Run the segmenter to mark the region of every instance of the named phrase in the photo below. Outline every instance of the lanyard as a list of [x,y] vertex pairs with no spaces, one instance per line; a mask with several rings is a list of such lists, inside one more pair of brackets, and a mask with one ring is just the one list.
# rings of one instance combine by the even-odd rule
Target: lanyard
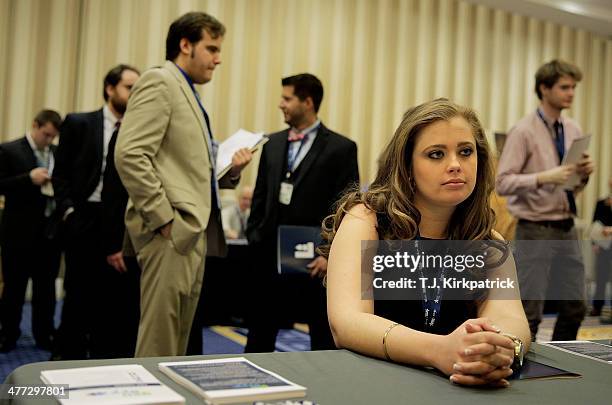
[[[558,123],[560,130],[561,131],[557,132],[557,128],[554,124],[553,132],[554,136],[553,140],[561,163],[565,153],[564,138],[565,140],[564,132],[564,128],[561,122],[559,120]],[[550,128],[548,123],[538,107],[537,113],[550,132]]]
[[305,144],[308,140],[309,133],[307,133],[301,141],[299,147],[295,153],[291,154],[288,157],[287,170],[287,177],[291,177],[289,176],[294,172],[296,168],[295,164],[300,153]]
[[188,83],[191,89],[199,107],[204,117],[207,129],[204,135],[207,144],[209,159],[211,163],[211,188],[217,208],[221,208],[221,202],[218,190],[219,188],[216,172],[216,159],[219,145],[213,138],[213,136],[208,115],[201,102],[200,96],[193,85],[193,81],[185,71],[175,63],[175,65],[183,75],[185,79]]
[[289,179],[298,166],[297,158],[308,140],[310,134],[317,132],[320,126],[321,125],[317,125],[317,126],[311,129],[305,133],[296,152],[292,154],[288,153],[287,171],[285,178]]
[[[446,271],[446,267],[443,266],[438,277],[435,281],[434,294],[430,299],[428,292],[429,288],[422,284],[422,305],[424,313],[424,325],[425,329],[433,328],[437,320],[440,316],[443,291],[442,287]],[[419,242],[421,238],[418,232],[415,241],[415,246],[418,254],[422,253],[419,250]],[[425,279],[423,271],[423,266],[422,263],[419,267],[419,272],[421,279]]]

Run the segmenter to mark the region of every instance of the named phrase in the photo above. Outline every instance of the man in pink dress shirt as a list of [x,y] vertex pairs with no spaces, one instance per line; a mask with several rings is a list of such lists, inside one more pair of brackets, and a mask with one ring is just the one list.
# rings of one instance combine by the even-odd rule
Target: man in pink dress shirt
[[[583,136],[580,128],[573,120],[560,116],[563,110],[571,107],[577,82],[581,80],[582,74],[578,67],[560,60],[554,60],[540,67],[536,74],[535,91],[541,102],[537,110],[522,118],[509,132],[499,164],[496,186],[498,194],[508,197],[508,210],[519,219],[515,239],[531,241],[517,250],[516,259],[523,304],[534,341],[540,324],[549,283],[554,290],[554,296],[561,299],[558,303],[559,314],[553,333],[553,340],[574,340],[586,311],[584,292],[584,269],[573,218],[576,214],[575,195],[584,188],[593,169],[593,164],[588,154],[584,154],[582,160],[575,164],[561,164],[564,156],[575,140]],[[578,186],[569,191],[562,187],[574,172],[583,180]]]

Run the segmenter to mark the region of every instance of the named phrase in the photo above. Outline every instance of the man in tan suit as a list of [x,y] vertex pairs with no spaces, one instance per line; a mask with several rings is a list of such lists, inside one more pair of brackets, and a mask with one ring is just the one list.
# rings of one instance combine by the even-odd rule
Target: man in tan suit
[[163,66],[146,71],[134,87],[117,141],[115,159],[117,170],[130,196],[125,217],[127,232],[142,270],[141,285],[141,312],[136,351],[136,357],[184,355],[202,284],[205,255],[224,255],[226,249],[221,222],[218,194],[219,187],[232,188],[238,183],[241,171],[253,157],[247,149],[239,150],[232,159],[233,167],[220,181],[216,181],[214,162],[215,148],[208,116],[193,85],[206,83],[211,80],[213,71],[220,62],[220,52],[225,28],[217,19],[202,12],[190,12],[171,23],[166,42],[166,62]]

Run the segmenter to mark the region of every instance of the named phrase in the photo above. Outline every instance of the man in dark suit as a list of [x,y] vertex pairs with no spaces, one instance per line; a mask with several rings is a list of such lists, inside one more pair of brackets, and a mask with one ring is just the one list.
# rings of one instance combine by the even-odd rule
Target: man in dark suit
[[129,196],[121,181],[115,166],[114,158],[117,139],[119,131],[115,130],[109,142],[101,196],[103,204],[103,212],[102,235],[104,252],[108,266],[103,274],[106,287],[106,293],[112,292],[112,299],[105,301],[100,320],[107,327],[100,331],[102,341],[99,345],[99,357],[108,358],[122,358],[134,356],[140,315],[140,269],[134,254],[124,254],[123,247],[125,236],[125,226],[124,217]]
[[21,319],[22,309],[28,279],[32,278],[33,291],[32,300],[32,329],[37,346],[49,350],[54,331],[53,319],[55,306],[55,281],[58,271],[61,252],[56,242],[46,238],[44,230],[54,209],[53,192],[50,181],[53,168],[55,147],[51,142],[58,135],[62,117],[56,112],[51,110],[41,110],[34,119],[31,131],[20,139],[0,145],[0,194],[5,195],[5,207],[0,228],[0,242],[2,249],[2,271],[5,284],[0,315],[2,330],[0,337],[0,352],[6,352],[14,349],[21,332],[19,327]]
[[103,189],[109,142],[119,125],[127,106],[127,100],[133,85],[139,77],[139,70],[127,65],[118,65],[109,71],[104,80],[103,94],[106,103],[101,109],[92,112],[68,114],[62,126],[62,135],[57,152],[56,165],[53,180],[58,212],[62,220],[66,238],[66,273],[64,281],[65,296],[61,322],[53,359],[80,359],[90,357],[109,357],[108,338],[109,334],[115,333],[113,321],[108,315],[113,310],[116,298],[109,275],[113,271],[122,272],[125,268],[120,249],[112,254],[107,251],[104,239],[104,210]]
[[[247,230],[247,236],[254,256],[253,283],[253,308],[249,321],[249,334],[245,352],[274,352],[276,336],[281,325],[298,317],[305,319],[309,324],[312,350],[335,349],[327,318],[325,290],[322,283],[327,267],[327,261],[322,257],[317,257],[308,265],[309,273],[294,275],[278,275],[276,269],[277,230],[279,225],[321,226],[323,218],[331,213],[332,206],[346,188],[359,182],[356,143],[328,129],[318,119],[317,114],[323,95],[323,86],[317,78],[310,74],[302,74],[282,79],[283,87],[280,108],[290,128],[271,135],[262,152]],[[287,303],[299,303],[301,311]]]

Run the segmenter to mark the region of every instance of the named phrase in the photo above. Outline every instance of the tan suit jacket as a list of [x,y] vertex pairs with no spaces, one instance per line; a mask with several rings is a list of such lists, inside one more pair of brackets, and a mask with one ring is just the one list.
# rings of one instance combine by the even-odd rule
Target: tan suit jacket
[[[177,251],[182,254],[187,254],[195,247],[200,237],[206,235],[208,255],[224,255],[226,248],[218,209],[213,210],[211,186],[213,175],[207,140],[210,135],[201,110],[190,86],[174,63],[167,61],[163,67],[153,68],[144,73],[133,88],[117,141],[115,160],[118,173],[129,194],[129,199],[125,218],[127,231],[136,252],[140,251],[154,236],[157,229],[173,220],[171,238]],[[226,175],[220,182],[222,188],[227,188],[235,186]],[[207,252],[198,252],[201,256]]]

